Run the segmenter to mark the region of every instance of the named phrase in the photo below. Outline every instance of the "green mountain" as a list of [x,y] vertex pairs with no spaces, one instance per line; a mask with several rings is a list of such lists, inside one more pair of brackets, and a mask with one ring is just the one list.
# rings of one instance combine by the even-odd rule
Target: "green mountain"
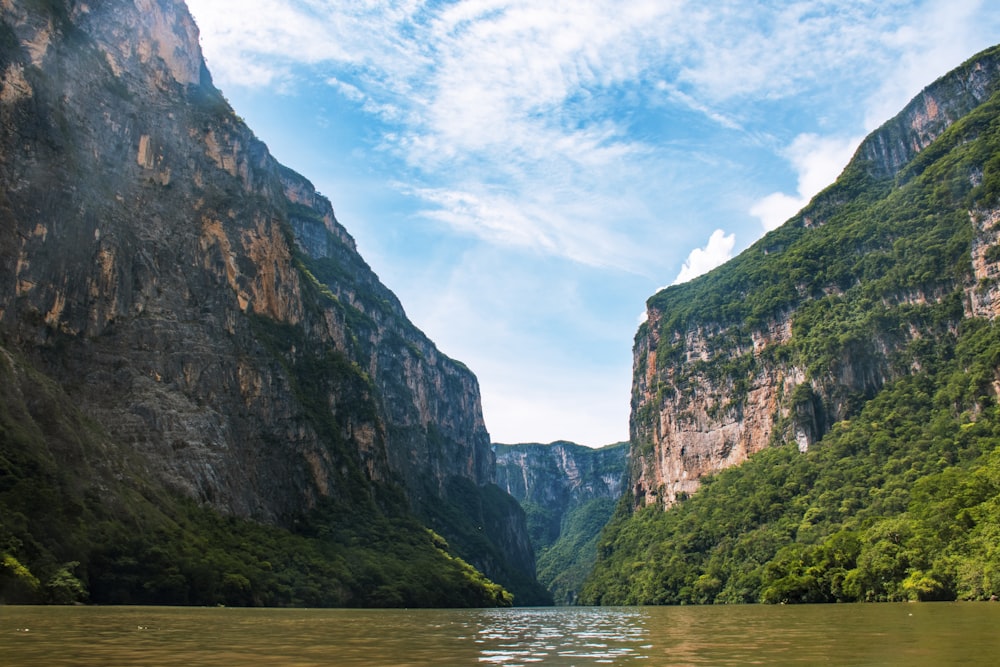
[[495,444],[496,464],[496,483],[518,501],[526,513],[530,538],[537,557],[537,575],[539,582],[549,590],[557,604],[573,604],[596,559],[596,544],[602,530],[611,517],[627,481],[628,442],[594,449],[563,441],[546,444],[531,443],[511,445]]
[[11,0],[0,3],[0,601],[343,606],[463,606],[550,602],[538,581],[524,514],[514,499],[493,484],[495,462],[482,416],[477,379],[464,365],[445,356],[406,317],[401,304],[365,263],[329,203],[308,180],[278,163],[216,90],[201,55],[196,24],[180,0]]
[[587,603],[654,604],[988,598],[1000,593],[1000,331],[996,322],[1000,301],[1000,47],[979,54],[927,88],[896,117],[866,139],[840,178],[793,218],[727,264],[694,281],[662,291],[648,301],[648,321],[636,334],[629,495],[600,541],[598,563],[580,598]]

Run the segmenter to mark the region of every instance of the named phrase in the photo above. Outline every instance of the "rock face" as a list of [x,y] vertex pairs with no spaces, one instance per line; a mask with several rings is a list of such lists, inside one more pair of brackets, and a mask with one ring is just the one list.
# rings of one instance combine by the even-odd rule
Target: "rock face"
[[858,150],[855,159],[865,161],[874,175],[892,177],[949,127],[991,96],[997,87],[997,78],[1000,61],[995,53],[987,52],[975,58],[960,69],[934,82],[919,94],[896,116],[887,122],[864,141]]
[[[818,264],[808,244],[831,217],[863,195],[865,187],[890,187],[912,177],[933,160],[922,151],[1000,89],[1000,50],[995,48],[982,53],[928,87],[900,113],[864,141],[838,183],[816,197],[805,210],[725,266],[688,284],[668,288],[647,301],[648,319],[635,338],[631,424],[630,489],[636,505],[657,504],[668,506],[698,489],[701,477],[739,463],[771,443],[792,440],[804,451],[838,421],[850,416],[885,384],[913,368],[904,348],[922,336],[919,323],[904,320],[897,326],[878,326],[872,314],[884,308],[918,309],[920,305],[945,299],[958,287],[967,295],[951,327],[965,314],[994,318],[998,311],[996,209],[967,211],[968,254],[974,266],[975,283],[964,276],[934,275],[932,270],[905,291],[877,291],[879,272],[903,246],[893,247],[894,238],[871,238],[858,231],[842,252],[859,259],[849,272]],[[859,330],[833,332],[829,350],[810,349],[799,341],[823,324],[822,308],[854,308],[838,301],[838,295],[859,281],[871,281],[868,315],[858,312]],[[773,256],[797,252],[791,275],[775,273]],[[983,179],[982,167],[972,167],[964,186],[977,186]]]
[[[119,0],[97,3],[2,1],[0,5],[0,326],[4,343],[65,389],[66,394],[108,434],[111,449],[139,454],[151,481],[229,514],[282,525],[324,498],[344,499],[401,485],[414,509],[445,501],[451,479],[462,479],[479,489],[492,481],[494,460],[482,415],[477,380],[467,368],[444,355],[407,319],[400,303],[364,262],[330,205],[305,178],[278,164],[213,86],[200,53],[197,29],[183,2],[172,0]],[[506,531],[522,538],[495,537],[515,562],[532,562],[522,519],[512,516]]]
[[529,443],[512,445],[495,444],[497,485],[521,503],[527,502],[549,507],[559,518],[572,506],[597,498],[616,500],[621,497],[626,485],[626,442],[595,449],[563,441],[548,444]]

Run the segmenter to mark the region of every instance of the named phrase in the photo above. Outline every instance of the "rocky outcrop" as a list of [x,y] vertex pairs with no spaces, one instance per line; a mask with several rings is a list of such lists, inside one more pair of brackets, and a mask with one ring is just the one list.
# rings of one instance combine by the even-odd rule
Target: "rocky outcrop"
[[975,233],[973,239],[971,253],[973,273],[973,280],[966,287],[965,311],[969,317],[982,317],[993,320],[1000,316],[1000,253],[997,249],[1000,244],[1000,209],[971,211],[970,217]]
[[[636,504],[670,505],[697,490],[703,476],[737,464],[773,443],[794,441],[804,452],[837,422],[852,415],[887,383],[920,365],[908,350],[917,339],[932,337],[930,329],[955,327],[962,316],[997,316],[998,266],[996,212],[990,208],[962,213],[970,222],[953,233],[972,242],[964,251],[969,273],[942,274],[930,266],[906,285],[882,289],[895,262],[918,262],[920,246],[892,246],[899,237],[858,228],[853,232],[825,229],[830,220],[849,220],[849,207],[864,197],[883,196],[921,174],[933,158],[924,151],[962,119],[994,97],[1000,87],[1000,49],[994,48],[977,56],[927,88],[900,113],[865,140],[839,182],[816,197],[806,209],[730,263],[688,284],[668,288],[647,302],[647,319],[635,338],[631,424],[630,489]],[[921,305],[949,300],[958,292],[966,296],[950,322],[923,322],[918,315]],[[971,163],[957,187],[972,189],[983,184],[983,165]],[[820,263],[814,258],[830,256],[822,244],[835,242],[847,268]],[[821,346],[811,343],[830,321],[850,321],[852,329],[826,332]],[[863,300],[842,299],[847,290],[866,283]],[[902,230],[915,225],[904,220],[891,222]],[[962,128],[970,137],[983,130],[977,127]],[[780,265],[779,258],[794,253],[794,260]],[[921,224],[936,225],[928,214]],[[922,243],[936,242],[929,234]]]
[[365,263],[330,205],[305,178],[278,164],[217,91],[202,60],[195,23],[180,0],[33,3],[5,0],[0,11],[0,333],[103,429],[116,449],[140,454],[150,480],[230,514],[286,525],[321,500],[381,496],[401,485],[413,507],[446,500],[449,479],[460,478],[480,487],[492,481],[494,461],[481,410],[477,379],[466,367],[443,354],[407,319],[400,303]]

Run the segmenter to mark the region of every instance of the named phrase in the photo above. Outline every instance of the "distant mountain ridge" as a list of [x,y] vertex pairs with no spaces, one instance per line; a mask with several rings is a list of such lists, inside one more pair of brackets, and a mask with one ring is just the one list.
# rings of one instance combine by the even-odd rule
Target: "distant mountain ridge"
[[596,540],[626,488],[628,443],[623,442],[595,449],[564,441],[557,441],[549,444],[529,443],[512,445],[494,444],[496,459],[496,483],[518,501],[527,514],[529,532],[537,555],[539,581],[549,589],[558,604],[572,604],[594,561]]
[[622,475],[627,443],[623,442],[599,448],[593,448],[566,441],[556,441],[548,444],[534,443],[507,444],[493,443],[496,460],[495,483],[520,502],[527,502],[561,508],[596,498],[619,498],[624,490]]

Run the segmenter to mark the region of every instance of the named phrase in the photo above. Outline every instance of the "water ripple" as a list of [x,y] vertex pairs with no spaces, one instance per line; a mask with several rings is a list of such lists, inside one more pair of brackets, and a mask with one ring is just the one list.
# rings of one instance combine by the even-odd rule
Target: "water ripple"
[[482,664],[514,667],[540,663],[584,665],[591,664],[624,664],[649,657],[642,650],[649,645],[642,611],[633,609],[612,610],[576,609],[507,609],[481,613],[477,643],[481,644],[479,660]]

